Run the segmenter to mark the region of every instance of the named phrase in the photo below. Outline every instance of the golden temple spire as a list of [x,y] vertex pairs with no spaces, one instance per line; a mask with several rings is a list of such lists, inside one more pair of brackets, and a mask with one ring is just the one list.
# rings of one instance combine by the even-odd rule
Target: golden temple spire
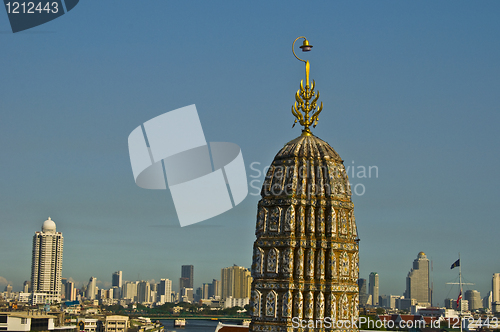
[[[309,128],[311,125],[315,128],[318,122],[318,117],[322,110],[323,106],[322,101],[319,107],[317,105],[317,101],[319,97],[319,93],[314,91],[315,84],[314,79],[311,86],[309,84],[309,80],[310,64],[308,60],[303,60],[296,55],[294,49],[294,45],[297,40],[303,38],[304,40],[303,45],[300,47],[304,53],[310,51],[313,46],[309,44],[309,41],[303,36],[302,36],[295,39],[292,45],[292,52],[297,59],[305,63],[306,81],[306,85],[304,88],[303,80],[301,80],[300,87],[295,96],[296,101],[292,108],[292,113],[296,118],[292,127],[294,127],[298,120],[300,124],[305,127],[302,131],[302,136],[309,136],[312,134]],[[309,115],[310,112],[313,112],[312,116]],[[314,97],[311,103],[310,101]]]

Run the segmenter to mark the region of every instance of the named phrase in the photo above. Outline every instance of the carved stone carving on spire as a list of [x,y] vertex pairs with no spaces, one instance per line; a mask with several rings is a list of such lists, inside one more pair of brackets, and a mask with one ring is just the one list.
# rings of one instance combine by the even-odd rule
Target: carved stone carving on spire
[[278,274],[278,263],[279,253],[277,249],[275,248],[271,248],[268,253],[267,266],[267,272],[274,273]]
[[293,299],[292,294],[290,290],[289,290],[283,294],[282,307],[282,316],[284,317],[291,318],[292,316],[292,305]]
[[303,296],[301,291],[299,290],[297,290],[295,295],[294,302],[294,317],[302,318],[303,316]]
[[316,319],[320,319],[320,320],[324,318],[325,303],[324,298],[323,292],[319,292],[317,296],[316,305]]
[[277,297],[277,293],[273,290],[269,292],[266,297],[266,316],[272,317],[276,317]]
[[304,318],[311,319],[313,318],[314,308],[314,297],[312,292],[310,291],[306,293],[305,303],[304,312]]

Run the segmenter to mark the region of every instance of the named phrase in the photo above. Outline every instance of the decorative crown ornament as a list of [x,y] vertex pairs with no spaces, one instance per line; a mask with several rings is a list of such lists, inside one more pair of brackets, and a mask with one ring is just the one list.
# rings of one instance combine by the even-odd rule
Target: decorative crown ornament
[[[305,52],[310,51],[313,46],[309,44],[309,42],[305,37],[301,36],[301,37],[296,38],[292,44],[292,51],[295,57],[300,61],[305,62],[306,80],[306,85],[304,88],[303,80],[301,80],[300,86],[295,95],[296,102],[294,104],[291,109],[292,113],[296,118],[292,127],[293,128],[298,121],[305,128],[301,131],[303,136],[308,136],[312,135],[311,130],[308,128],[312,125],[314,129],[318,122],[318,118],[323,108],[323,104],[322,101],[319,107],[317,104],[320,94],[314,91],[315,85],[314,79],[310,87],[309,82],[310,62],[307,60],[300,59],[294,52],[294,44],[298,39],[303,38],[304,40],[303,45],[299,47]],[[308,114],[313,112],[312,117]],[[314,97],[311,103],[310,101]]]

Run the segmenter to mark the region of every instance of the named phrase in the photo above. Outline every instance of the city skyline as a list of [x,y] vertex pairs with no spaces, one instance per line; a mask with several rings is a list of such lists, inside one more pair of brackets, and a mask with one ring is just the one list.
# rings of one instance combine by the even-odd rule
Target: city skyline
[[[84,295],[88,298],[96,299],[98,294],[94,288],[103,289],[112,289],[116,287],[114,283],[118,284],[147,282],[151,284],[163,285],[165,291],[169,289],[178,293],[182,290],[181,289],[175,290],[172,286],[172,279],[161,277],[158,283],[155,279],[146,280],[140,279],[122,279],[122,271],[116,271],[111,274],[110,282],[104,282],[94,277],[90,277],[88,284],[76,281],[72,278],[63,278],[64,283],[71,282],[75,288],[81,289],[85,287],[86,291]],[[378,294],[377,299],[382,296],[402,296],[406,298],[416,298],[413,296],[407,297],[406,292],[400,293],[379,293],[380,284],[377,272],[371,272],[369,276],[369,286],[367,290],[367,280],[360,275],[358,281],[362,283],[363,287],[366,291],[367,295],[372,296],[372,293]],[[498,282],[500,273],[493,273],[491,289],[477,292],[476,287],[464,284],[463,289],[464,295],[470,292],[481,293],[481,302],[484,295],[490,292],[497,295],[493,295],[492,302],[496,301],[498,295]],[[422,258],[427,261],[427,266],[429,263],[424,253],[420,252],[414,261],[412,269],[406,278],[408,283],[408,278],[421,267],[420,261]],[[246,271],[248,277],[250,277],[249,269],[245,267],[234,265],[234,266],[220,269],[222,273],[220,281],[213,278],[212,282],[223,282],[225,276],[224,271],[230,271],[234,269]],[[446,300],[453,299],[454,293],[448,292],[448,296],[444,299],[434,300],[433,305],[445,306]],[[197,289],[201,289],[204,295],[204,287],[212,286],[208,282],[204,282],[199,285],[194,284],[192,288],[194,294]],[[185,271],[188,274],[194,271],[194,266],[190,265],[183,265],[181,271]],[[29,285],[30,280],[23,281],[23,286],[21,290],[11,289],[11,291],[22,291],[26,292],[27,285]],[[50,219],[43,224],[43,231],[47,231],[47,222],[53,224],[54,230],[50,229],[49,231],[55,231],[55,223]],[[426,267],[425,273],[429,273],[428,267]],[[377,303],[372,305],[381,306],[376,299]],[[12,288],[12,283],[7,284]],[[371,297],[371,302],[374,302],[373,297]],[[167,280],[168,286],[164,285]],[[371,285],[374,284],[373,291]],[[432,290],[433,289],[429,289],[429,294]],[[225,292],[221,290],[222,295]],[[361,292],[361,284],[360,285],[360,294]],[[464,300],[468,299],[464,296]]]
[[[406,298],[416,298],[413,296],[407,297],[408,285],[408,279],[416,273],[418,278],[420,269],[422,265],[421,260],[425,260],[425,269],[423,273],[429,275],[429,279],[426,283],[427,286],[431,280],[429,262],[424,252],[419,252],[417,258],[413,263],[413,267],[406,277],[407,290],[400,293],[388,293],[380,292],[379,276],[377,272],[370,272],[367,293],[370,297],[373,293],[379,295],[375,297],[371,297],[371,304],[379,306],[379,296],[387,296],[391,295],[402,296]],[[91,276],[87,285],[85,295],[89,298],[97,299],[97,292],[93,289],[97,286],[100,289],[111,289],[116,284],[121,284],[129,282],[142,282],[157,283],[156,279],[145,280],[140,278],[140,272],[137,279],[123,279],[123,271],[119,270],[112,273],[109,281],[98,280],[96,277]],[[167,280],[171,283],[168,288],[179,293],[181,292],[183,279],[190,285],[194,294],[198,288],[202,288],[210,283],[202,282],[198,285],[193,283],[194,277],[194,265],[182,265],[181,269],[179,289],[172,288],[172,279],[168,278],[160,277],[160,284],[163,280]],[[35,243],[39,243],[41,240],[34,241],[40,237],[55,236],[60,239],[62,244],[62,232],[56,232],[56,225],[50,217],[42,224],[42,232],[36,231],[33,240],[33,253],[35,253]],[[486,294],[492,290],[494,295],[500,292],[495,292],[495,287],[498,283],[500,273],[494,273],[490,289],[484,289],[479,291],[480,294]],[[446,298],[433,300],[433,305],[445,306],[445,300],[453,298],[454,294],[448,291]],[[70,281],[75,284],[75,288],[80,288],[85,287],[85,282],[80,282],[75,280],[71,277],[64,277],[65,282]],[[221,271],[230,270],[234,268],[247,271],[250,278],[249,268],[235,265],[234,263],[233,267],[222,268]],[[463,294],[472,291],[477,291],[477,287],[471,286],[466,283],[463,287]],[[33,280],[25,280],[22,285],[21,289],[13,289],[13,291],[23,291],[26,287],[26,283]],[[61,278],[62,267],[59,265],[58,271],[59,278]],[[35,268],[35,261],[32,261],[32,276]],[[360,273],[358,281],[365,280]],[[12,281],[5,284],[12,287]],[[221,276],[221,283],[224,278],[224,273]],[[429,288],[429,297],[433,290]],[[495,295],[491,301],[496,302]],[[37,244],[38,249],[41,244]],[[62,255],[62,249],[56,249],[61,251]],[[33,254],[33,260],[36,255]],[[88,286],[92,283],[92,287]],[[213,281],[218,281],[214,278]],[[372,290],[372,284],[374,285]],[[456,264],[455,262],[452,267]]]
[[[217,2],[195,4],[155,2],[139,9],[138,3],[81,3],[65,16],[24,32],[12,34],[6,14],[0,14],[0,37],[2,41],[0,93],[0,175],[0,252],[0,288],[10,281],[18,291],[30,277],[32,235],[50,215],[64,235],[63,277],[86,284],[92,275],[99,285],[110,284],[112,272],[123,271],[123,280],[171,279],[176,289],[183,264],[195,265],[194,281],[199,286],[219,277],[220,268],[234,264],[250,268],[259,196],[255,196],[264,180],[263,172],[283,145],[301,134],[290,111],[299,80],[304,76],[303,65],[291,55],[291,41],[304,34],[315,48],[307,55],[324,107],[313,134],[329,143],[343,158],[351,184],[358,192],[353,195],[359,238],[360,277],[367,278],[371,271],[379,272],[381,294],[403,294],[411,261],[422,250],[433,263],[434,304],[441,303],[450,291],[446,285],[459,277],[449,266],[461,256],[463,276],[484,296],[491,287],[492,274],[500,271],[491,254],[500,226],[496,221],[500,211],[496,200],[500,186],[497,124],[500,119],[500,88],[498,2],[443,2],[428,4],[412,2],[312,2],[312,24],[290,18],[303,11],[303,3],[233,3]],[[221,216],[181,229],[169,191],[143,190],[134,183],[127,147],[127,136],[139,124],[158,115],[191,104],[196,104],[207,141],[233,142],[241,147],[249,181],[249,194],[243,202]]]
[[[77,288],[81,289],[82,287],[86,288],[85,296],[88,298],[97,299],[98,292],[94,288],[97,286],[98,289],[110,289],[114,288],[113,281],[106,285],[106,282],[103,283],[102,280],[98,280],[94,277],[90,277],[90,280],[86,286],[82,281],[81,285],[76,284]],[[121,280],[122,275],[122,271],[117,271],[112,274],[110,279],[114,280],[117,275],[121,278],[116,278],[124,283],[140,283],[136,285],[139,285],[142,281],[142,283],[147,282],[150,284],[154,283],[158,285],[161,285],[168,281],[168,287],[164,285],[165,289],[169,289],[179,294],[179,290],[172,289],[172,280],[168,278],[161,278],[158,282],[154,279],[146,280],[139,279],[133,280],[133,278],[129,280]],[[488,294],[491,291],[498,296],[499,292],[495,288],[495,284],[496,286],[495,280],[500,280],[498,277],[499,273],[494,273],[493,276],[492,287],[488,290],[481,292],[480,290],[481,298],[481,303],[484,296]],[[454,296],[459,294],[448,293],[449,296],[444,299],[440,299],[440,301],[434,302],[435,307],[438,303],[441,307],[445,306],[445,300],[451,299],[454,304],[456,300]],[[474,286],[464,285],[464,300],[467,300],[466,294],[470,292],[474,292],[478,293]],[[248,268],[243,267],[234,265],[233,267],[222,268],[221,272],[235,268],[243,271],[247,271],[249,277],[250,276]],[[376,276],[373,278],[375,286],[379,285],[378,277],[378,273],[372,272],[369,277],[370,280],[372,280],[372,276]],[[203,287],[212,285],[204,282],[199,286],[195,284],[193,288],[193,293],[199,288],[204,292]],[[405,296],[405,292],[396,294],[392,293],[379,293],[379,296],[387,296],[391,295],[400,296]],[[224,277],[224,273],[223,273],[220,281],[213,278],[212,282],[222,282]],[[420,258],[423,253],[424,252],[420,252],[418,258],[414,260],[414,265]],[[365,280],[365,290],[366,288],[366,280],[361,275],[357,282],[361,280]],[[371,296],[370,291],[367,290],[367,294]],[[194,271],[194,266],[188,265],[190,266],[182,266],[185,267],[193,267]],[[23,285],[23,288],[25,288],[26,280]],[[496,300],[495,295],[491,300]],[[66,278],[63,278],[65,283],[67,282]],[[382,306],[382,304],[378,303],[377,306]],[[73,283],[74,280],[71,277],[70,279]],[[145,301],[144,297],[141,302]],[[426,259],[424,253],[423,257]],[[470,300],[468,306],[470,307]],[[17,291],[16,289],[11,291]],[[101,286],[98,285],[99,282]],[[92,284],[92,287],[89,286]],[[414,298],[413,296],[410,298]],[[361,287],[360,290],[361,293]]]

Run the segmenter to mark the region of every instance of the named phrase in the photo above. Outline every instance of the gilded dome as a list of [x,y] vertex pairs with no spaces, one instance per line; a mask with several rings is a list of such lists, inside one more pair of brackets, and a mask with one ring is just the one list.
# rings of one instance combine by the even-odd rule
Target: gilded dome
[[328,143],[313,135],[307,136],[302,135],[287,143],[278,153],[275,158],[275,160],[280,159],[299,158],[332,160],[342,164],[342,160],[338,154]]
[[326,142],[317,137],[312,136],[301,136],[287,143],[276,155],[267,173],[261,193],[263,198],[304,199],[338,199],[344,201],[350,201],[351,191],[347,175],[342,160],[336,151]]

